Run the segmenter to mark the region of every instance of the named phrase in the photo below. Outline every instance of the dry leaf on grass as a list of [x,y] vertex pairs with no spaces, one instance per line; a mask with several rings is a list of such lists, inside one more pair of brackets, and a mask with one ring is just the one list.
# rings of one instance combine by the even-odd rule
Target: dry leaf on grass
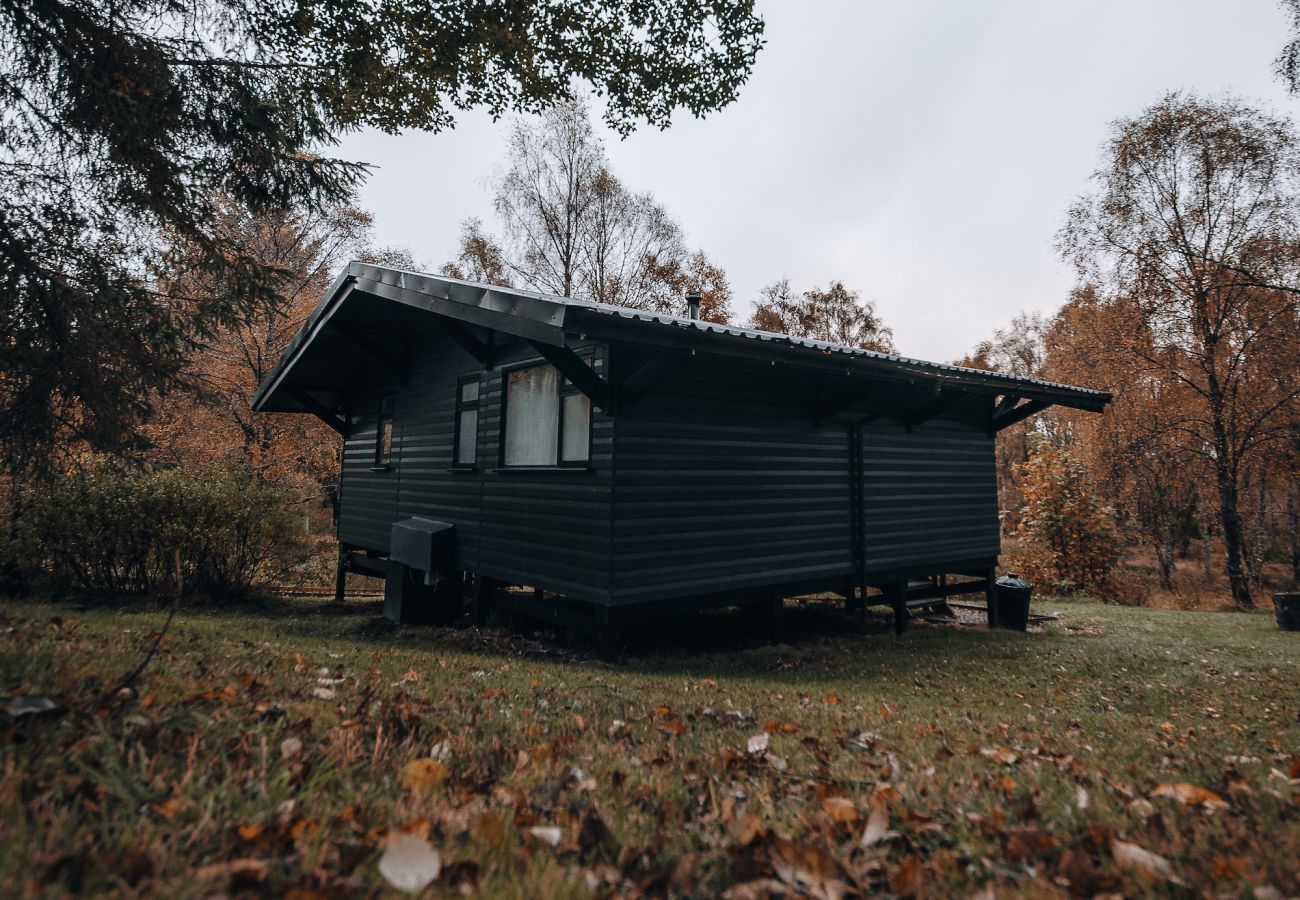
[[997,747],[984,747],[979,751],[982,755],[993,760],[998,763],[1004,765],[1011,765],[1017,762],[1019,758],[1017,754],[1004,747],[999,746]]
[[723,900],[774,900],[785,897],[788,893],[788,889],[785,884],[773,878],[764,878],[743,882],[733,885],[720,895]]
[[401,774],[401,783],[403,787],[416,793],[426,793],[446,782],[449,776],[448,770],[444,763],[436,759],[430,758],[422,758],[407,763],[403,768]]
[[821,806],[831,817],[837,823],[851,823],[857,821],[859,816],[856,806],[851,800],[841,797],[826,797],[821,800]]
[[1116,864],[1120,869],[1139,872],[1175,883],[1181,883],[1174,873],[1172,866],[1168,860],[1135,844],[1112,838],[1109,845]]
[[914,854],[903,862],[890,878],[890,887],[895,894],[901,897],[911,897],[920,898],[925,896],[924,889],[924,864],[919,855]]
[[408,833],[400,832],[393,834],[386,840],[384,852],[379,862],[379,872],[394,888],[412,894],[418,893],[438,877],[441,869],[440,857],[437,852],[426,840]]
[[529,828],[526,833],[534,839],[553,847],[558,846],[562,837],[562,831],[559,827],[551,826],[535,826]]
[[769,838],[767,846],[768,860],[775,878],[804,896],[836,900],[852,893],[847,874],[832,855],[820,847],[807,843],[797,843],[774,835]]
[[765,751],[769,745],[769,736],[766,732],[748,738],[747,749],[749,753],[754,754]]
[[859,844],[864,847],[870,847],[882,840],[887,834],[889,821],[887,807],[882,797],[878,793],[872,800],[871,809],[865,830]]
[[1227,809],[1229,805],[1223,797],[1215,792],[1199,786],[1187,783],[1159,784],[1149,796],[1171,798],[1188,805],[1200,805],[1209,810]]
[[1037,828],[1017,827],[1007,830],[1004,853],[1008,859],[1018,862],[1029,861],[1056,848],[1060,842],[1057,838]]

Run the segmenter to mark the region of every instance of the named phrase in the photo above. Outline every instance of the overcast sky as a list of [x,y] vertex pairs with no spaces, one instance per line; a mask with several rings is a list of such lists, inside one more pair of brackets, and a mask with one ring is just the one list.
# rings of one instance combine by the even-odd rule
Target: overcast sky
[[[768,42],[736,104],[701,121],[682,115],[669,131],[642,130],[625,140],[606,134],[613,170],[631,189],[652,191],[682,224],[692,245],[702,247],[730,275],[741,319],[747,318],[761,286],[786,276],[798,290],[839,278],[875,302],[902,353],[929,359],[954,360],[1020,310],[1054,311],[1063,302],[1074,277],[1054,251],[1054,238],[1070,200],[1087,189],[1112,120],[1136,114],[1171,89],[1235,95],[1296,119],[1300,107],[1272,76],[1271,62],[1287,38],[1287,17],[1275,0],[1136,0],[967,2],[759,0]],[[361,193],[361,204],[375,215],[378,244],[407,247],[417,260],[433,268],[454,257],[460,221],[476,215],[494,228],[487,177],[502,169],[507,122],[470,114],[446,134],[353,135],[340,154],[378,166]]]

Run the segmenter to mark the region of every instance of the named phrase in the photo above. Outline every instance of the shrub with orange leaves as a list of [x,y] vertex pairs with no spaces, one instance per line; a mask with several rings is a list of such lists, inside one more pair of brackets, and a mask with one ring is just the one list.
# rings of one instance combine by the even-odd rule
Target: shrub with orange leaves
[[1122,541],[1114,523],[1112,512],[1100,503],[1087,479],[1085,467],[1067,451],[1041,437],[1031,442],[1028,460],[1021,465],[1021,485],[1025,503],[1019,527],[1023,550],[1020,567],[1027,577],[1056,593],[1090,593],[1107,601],[1118,597],[1114,573],[1122,555]]

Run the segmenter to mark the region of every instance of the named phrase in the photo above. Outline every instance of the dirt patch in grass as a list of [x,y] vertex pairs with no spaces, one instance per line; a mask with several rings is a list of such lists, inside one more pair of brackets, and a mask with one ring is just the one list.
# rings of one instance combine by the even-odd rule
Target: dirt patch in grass
[[375,602],[338,607],[316,600],[277,598],[235,609],[185,610],[137,688],[96,715],[83,711],[130,664],[164,614],[148,607],[79,611],[62,604],[0,604],[0,695],[50,694],[71,712],[9,725],[0,744],[0,885],[11,892],[183,895],[208,892],[337,897],[390,892],[385,849],[399,831],[437,852],[441,867],[425,893],[450,896],[469,890],[506,897],[621,895],[838,896],[856,893],[1074,895],[1300,891],[1294,860],[1300,852],[1300,640],[1277,631],[1268,614],[1200,613],[1047,602],[1062,617],[1034,635],[923,623],[897,638],[883,616],[856,619],[825,603],[790,606],[787,644],[767,646],[759,623],[737,612],[720,612],[638,632],[615,666],[594,660],[583,643],[557,635],[387,626]]

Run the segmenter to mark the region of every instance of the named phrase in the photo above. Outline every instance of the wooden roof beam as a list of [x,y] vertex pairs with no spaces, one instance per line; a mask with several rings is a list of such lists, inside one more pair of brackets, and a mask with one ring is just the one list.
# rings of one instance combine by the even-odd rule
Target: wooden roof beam
[[1053,405],[1049,402],[1041,400],[1031,400],[1020,405],[1009,411],[995,417],[991,423],[990,431],[995,433],[1019,422]]
[[967,391],[947,389],[940,389],[935,397],[923,403],[911,412],[904,414],[903,423],[909,432],[923,423],[939,416],[972,399],[975,395]]
[[879,385],[865,385],[858,383],[844,390],[828,393],[818,398],[815,415],[817,422],[824,422],[868,400],[878,397],[887,390]]
[[1003,394],[996,404],[993,410],[993,419],[1012,410],[1021,398],[1020,395],[1013,393]]
[[557,347],[532,340],[528,341],[539,354],[558,370],[598,407],[607,412],[611,410],[613,394],[609,384],[572,350],[565,347]]
[[434,313],[433,321],[436,326],[467,353],[475,359],[486,369],[491,369],[493,365],[491,347],[474,333],[469,326],[458,320]]
[[290,389],[285,392],[307,411],[314,415],[339,434],[346,436],[346,423],[330,408],[302,389]]
[[665,352],[659,352],[623,378],[620,387],[621,398],[624,402],[635,403],[642,399],[667,379],[691,357],[684,354]]
[[399,384],[403,385],[407,382],[408,374],[405,367],[397,362],[388,352],[370,337],[354,329],[340,327],[335,331],[364,358],[390,375]]

